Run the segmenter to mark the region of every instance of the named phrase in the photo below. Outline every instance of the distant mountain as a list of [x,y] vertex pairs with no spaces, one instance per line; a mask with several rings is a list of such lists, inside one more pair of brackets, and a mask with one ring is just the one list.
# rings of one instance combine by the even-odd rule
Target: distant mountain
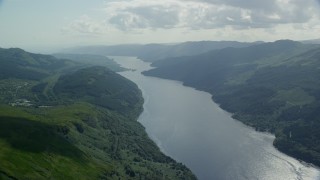
[[102,66],[91,66],[68,60],[63,60],[47,55],[34,54],[18,49],[0,49],[0,157],[0,179],[147,179],[158,179],[163,177],[170,179],[195,179],[194,175],[183,165],[164,155],[146,133],[144,127],[136,121],[142,110],[143,100],[141,92],[135,84],[107,68]]
[[275,133],[276,137],[274,144],[280,150],[288,154],[305,161],[320,165],[320,130],[320,46],[314,45],[306,45],[301,43],[288,40],[282,40],[271,43],[266,43],[243,48],[227,48],[213,51],[200,55],[166,59],[152,64],[157,68],[143,73],[147,75],[182,81],[185,85],[209,92],[213,95],[213,100],[219,104],[224,109],[232,113],[234,118],[261,131],[269,131]]
[[105,46],[94,46],[82,47],[74,48],[66,50],[66,52],[71,53],[78,53],[95,54],[113,56],[136,56],[140,58],[145,61],[153,62],[162,59],[170,57],[186,56],[199,54],[210,51],[210,50],[226,48],[227,47],[245,47],[260,43],[262,42],[247,43],[232,41],[201,41],[199,42],[187,42],[175,44],[158,44],[136,45],[127,45]]
[[302,43],[307,44],[320,44],[320,39],[313,39],[311,40],[307,40],[301,41]]
[[[155,62],[152,65],[159,68],[148,71],[144,74],[149,75],[160,76],[166,78],[176,78],[181,81],[206,88],[206,86],[212,86],[213,82],[217,87],[223,85],[225,81],[226,81],[234,76],[238,76],[239,73],[244,72],[246,73],[265,66],[272,66],[280,64],[286,59],[306,51],[314,47],[311,45],[304,45],[298,42],[282,40],[272,43],[266,43],[254,46],[243,48],[226,48],[224,49],[211,51],[200,55],[172,58],[170,58]],[[206,81],[210,79],[210,84]]]
[[121,66],[111,59],[110,59],[105,56],[101,55],[83,54],[53,54],[53,56],[60,59],[64,59],[71,60],[75,62],[84,64],[88,66],[103,66],[107,67],[112,70],[118,72],[116,71],[121,71],[125,70],[124,68],[120,67]]

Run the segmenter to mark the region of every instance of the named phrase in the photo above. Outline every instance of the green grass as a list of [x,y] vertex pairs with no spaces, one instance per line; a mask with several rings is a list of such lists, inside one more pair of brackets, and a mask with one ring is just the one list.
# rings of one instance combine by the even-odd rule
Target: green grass
[[[36,118],[32,115],[15,111],[15,116],[19,116],[21,117],[7,116],[0,115],[0,142],[1,146],[0,151],[0,171],[5,172],[9,175],[18,179],[46,179],[50,178],[61,179],[69,179],[74,177],[78,177],[81,179],[88,179],[98,176],[103,166],[99,165],[87,157],[87,155],[57,132],[60,127],[47,124],[34,120],[26,119],[29,117]],[[21,118],[25,115],[27,118]],[[8,114],[14,115],[9,112]]]
[[228,80],[227,79],[226,85],[238,85],[245,84],[246,81],[251,78],[252,75],[254,75],[255,71],[250,71],[242,73],[235,77],[233,77]]
[[171,159],[162,154],[154,143],[149,139],[142,126],[137,122],[117,113],[86,103],[82,102],[64,106],[58,106],[50,108],[29,108],[23,107],[19,108],[2,105],[0,108],[0,140],[2,144],[0,151],[0,170],[11,176],[18,178],[42,179],[52,177],[56,179],[74,179],[74,177],[81,177],[84,179],[96,179],[99,177],[121,177],[126,179],[129,177],[135,179],[143,178],[148,179],[161,179],[161,177],[168,177],[165,179],[175,179],[192,178],[191,172],[186,170],[185,166],[177,164]]
[[79,161],[76,161],[65,156],[47,153],[34,153],[22,151],[18,150],[14,148],[9,148],[3,144],[7,149],[1,147],[1,154],[4,156],[1,156],[0,169],[2,171],[9,175],[18,179],[72,179],[75,177],[82,179],[98,178],[98,174],[102,172],[102,169],[99,169],[95,163],[88,160],[83,162]]
[[288,105],[293,106],[301,106],[305,105],[310,104],[316,100],[313,96],[310,96],[307,92],[300,88],[296,88],[292,89],[286,90],[281,90],[277,92],[276,96],[271,100],[276,101],[285,101]]
[[45,79],[44,82],[48,83],[47,84],[43,92],[44,95],[48,98],[56,98],[54,97],[55,95],[53,91],[53,89],[55,85],[55,84],[58,80],[61,75],[58,73]]
[[82,153],[76,148],[54,132],[58,127],[52,126],[39,122],[22,118],[13,117],[5,116],[0,116],[0,138],[5,140],[12,147],[18,149],[22,151],[26,151],[36,153],[40,153],[46,151],[53,153],[58,154],[72,158],[81,158]]

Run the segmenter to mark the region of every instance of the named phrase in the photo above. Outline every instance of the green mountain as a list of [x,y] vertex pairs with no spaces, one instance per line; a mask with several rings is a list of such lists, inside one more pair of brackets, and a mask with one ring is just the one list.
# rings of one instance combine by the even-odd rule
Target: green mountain
[[83,54],[53,54],[54,57],[61,59],[66,59],[71,60],[77,63],[81,63],[88,66],[92,66],[94,65],[99,66],[103,66],[107,67],[112,70],[117,72],[125,70],[124,68],[120,67],[121,66],[111,59],[110,59],[105,56],[101,55]]
[[16,48],[8,49],[4,49],[0,48],[0,79],[15,78],[19,78],[33,80],[39,80],[49,76],[50,74],[63,69],[63,67],[68,66],[69,61],[63,60],[59,60],[51,56],[45,55],[28,53],[20,49]]
[[107,56],[105,55],[112,56],[136,56],[145,61],[154,62],[163,59],[171,57],[175,57],[193,55],[204,53],[216,49],[220,49],[228,47],[245,47],[261,43],[259,42],[251,43],[247,43],[232,41],[201,41],[197,42],[188,42],[173,44],[156,44],[136,45],[138,44],[130,45],[126,45],[104,46],[94,46],[82,47],[74,48],[66,50],[66,52],[76,53],[97,54]]
[[136,121],[142,110],[143,99],[140,91],[135,84],[105,67],[97,66],[90,67],[67,60],[61,60],[51,56],[28,53],[20,49],[0,49],[0,65],[1,69],[0,90],[0,179],[195,179],[194,175],[183,165],[164,155],[146,133],[143,126]]
[[320,47],[315,45],[307,45],[297,42],[286,40],[282,40],[271,43],[266,43],[244,48],[228,48],[209,52],[201,55],[167,59],[153,63],[156,68],[143,73],[147,75],[182,81],[185,85],[209,92],[213,95],[213,100],[219,104],[224,109],[232,113],[234,118],[239,120],[248,125],[254,127],[260,131],[268,131],[276,134],[276,138],[274,144],[279,150],[297,158],[320,166],[320,94]]

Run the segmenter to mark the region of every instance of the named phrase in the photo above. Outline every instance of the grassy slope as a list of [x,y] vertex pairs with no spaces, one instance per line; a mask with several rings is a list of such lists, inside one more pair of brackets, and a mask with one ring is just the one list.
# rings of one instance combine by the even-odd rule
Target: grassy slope
[[[0,85],[1,90],[0,109],[0,179],[130,179],[196,179],[184,165],[178,163],[161,153],[157,146],[149,139],[143,128],[136,120],[142,109],[143,100],[140,92],[136,85],[117,74],[102,67],[91,67],[76,71],[75,64],[63,60],[63,66],[48,71],[41,65],[33,66],[34,62],[39,64],[38,59],[30,58],[34,61],[31,65],[21,54],[28,57],[36,55],[19,50],[9,49],[10,53],[16,54],[15,61],[25,65],[20,68],[32,67],[31,75],[34,71],[44,71],[46,75],[40,79],[29,78],[28,76],[12,78],[10,73],[2,77]],[[10,104],[20,99],[28,99],[33,106],[11,106]],[[42,56],[41,61],[47,63],[59,61],[50,56]],[[0,58],[0,63],[5,64],[10,58]],[[102,102],[96,101],[99,99],[107,100]],[[20,67],[16,63],[12,63],[16,67]],[[65,68],[67,62],[70,68]],[[8,53],[3,48],[3,53]]]
[[234,114],[233,117],[261,131],[270,131],[276,134],[276,139],[273,144],[280,150],[297,158],[320,165],[320,136],[319,132],[320,124],[320,83],[319,79],[320,75],[320,49],[315,46],[304,45],[296,42],[288,41],[280,41],[276,42],[263,44],[246,48],[229,48],[197,56],[184,57],[162,61],[153,64],[159,67],[143,74],[183,81],[185,85],[191,86],[211,93],[215,101],[220,104],[222,108]]

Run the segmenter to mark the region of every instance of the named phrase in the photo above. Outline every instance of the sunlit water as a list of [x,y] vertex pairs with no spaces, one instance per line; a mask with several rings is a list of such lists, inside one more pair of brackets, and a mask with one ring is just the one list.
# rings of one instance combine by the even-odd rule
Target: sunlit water
[[145,76],[140,73],[151,68],[149,64],[133,57],[111,57],[124,67],[136,70],[119,73],[137,84],[142,91],[145,100],[144,111],[139,118],[139,122],[145,126],[147,133],[157,144],[164,153],[189,167],[200,180],[209,180],[213,179],[222,180],[244,180],[248,179],[269,180],[282,180],[319,179],[320,174],[318,169],[300,162],[276,150],[272,145],[275,136],[264,133],[259,133],[235,120],[231,118],[231,115],[223,110],[211,100],[211,95],[205,92],[199,91],[192,88],[183,86],[180,82]]

